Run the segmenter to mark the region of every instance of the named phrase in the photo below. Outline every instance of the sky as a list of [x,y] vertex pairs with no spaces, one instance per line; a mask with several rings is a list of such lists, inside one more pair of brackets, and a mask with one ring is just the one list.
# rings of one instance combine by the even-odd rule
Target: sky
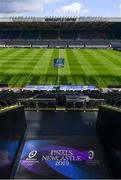
[[38,17],[53,16],[51,17],[57,16],[55,17],[61,16],[65,16],[63,17],[70,16],[76,17],[79,16],[110,16],[121,17],[121,0],[0,0],[0,15],[1,17],[18,16],[25,16],[23,17],[30,16]]

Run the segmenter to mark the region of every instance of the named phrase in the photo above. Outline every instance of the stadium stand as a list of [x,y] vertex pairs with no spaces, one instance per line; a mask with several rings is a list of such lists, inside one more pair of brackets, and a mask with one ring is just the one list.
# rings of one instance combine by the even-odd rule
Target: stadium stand
[[[17,17],[19,18],[7,18],[7,21],[4,17],[0,19],[1,23],[0,24],[0,47],[50,47],[48,48],[58,47],[62,48],[69,47],[77,47],[84,48],[86,43],[88,48],[108,48],[111,43],[117,40],[121,39],[120,27],[117,22],[121,22],[119,18],[103,18],[99,17],[95,18],[93,17],[85,18],[87,17],[73,18],[75,19],[67,18],[21,18]],[[88,26],[89,30],[87,32],[87,28]],[[33,28],[33,24],[34,22],[34,26]],[[6,21],[8,22],[7,24]]]

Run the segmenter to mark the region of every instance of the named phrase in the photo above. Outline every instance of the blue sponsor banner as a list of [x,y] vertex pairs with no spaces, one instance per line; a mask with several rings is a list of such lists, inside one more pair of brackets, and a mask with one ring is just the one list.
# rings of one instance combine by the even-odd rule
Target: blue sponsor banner
[[65,90],[63,91],[70,90],[74,90],[72,91],[77,90],[84,90],[89,89],[90,90],[94,90],[96,87],[92,85],[86,86],[80,85],[76,86],[75,84],[75,86],[71,85],[59,85],[61,86],[55,85],[29,85],[27,86],[23,89],[28,90],[45,90],[49,91],[54,90],[57,88],[61,89],[59,90]]

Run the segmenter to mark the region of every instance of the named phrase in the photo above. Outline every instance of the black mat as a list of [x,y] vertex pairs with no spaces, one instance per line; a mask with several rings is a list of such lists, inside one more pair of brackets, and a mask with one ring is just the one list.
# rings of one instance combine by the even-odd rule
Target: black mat
[[27,139],[36,138],[34,139],[44,136],[70,136],[89,135],[94,135],[96,134],[95,125],[97,114],[93,112],[86,113],[82,112],[66,112],[63,111],[59,112],[38,112],[40,113],[32,112],[26,112],[27,123],[28,125],[26,136]]
[[110,178],[110,172],[106,158],[99,141],[96,130],[96,120],[97,114],[93,112],[94,113],[72,112],[26,112],[27,121],[28,127],[27,126],[26,136],[23,148],[21,152],[19,152],[19,161],[17,170],[15,174],[15,178],[40,179],[89,179]]
[[108,166],[100,145],[97,138],[95,137],[84,136],[80,137],[69,138],[65,137],[58,137],[46,139],[36,140],[30,140],[26,141],[23,150],[20,160],[20,161],[15,178],[28,179],[34,178],[45,179],[90,179],[109,178],[110,176]]

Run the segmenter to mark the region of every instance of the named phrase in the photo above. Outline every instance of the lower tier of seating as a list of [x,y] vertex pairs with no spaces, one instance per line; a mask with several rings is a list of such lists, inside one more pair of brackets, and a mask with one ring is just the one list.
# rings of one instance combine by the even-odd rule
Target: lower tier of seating
[[5,90],[0,92],[0,108],[2,108],[18,104],[20,105],[24,105],[25,109],[28,110],[37,110],[35,111],[44,110],[51,110],[62,109],[62,108],[66,110],[78,110],[87,111],[94,110],[98,110],[99,106],[104,104],[113,106],[121,108],[121,92],[119,91],[105,91],[107,92],[100,90],[93,90],[73,91],[75,92],[67,91],[66,92],[62,91],[58,92],[54,91],[40,91],[20,90],[16,92],[12,91]]

